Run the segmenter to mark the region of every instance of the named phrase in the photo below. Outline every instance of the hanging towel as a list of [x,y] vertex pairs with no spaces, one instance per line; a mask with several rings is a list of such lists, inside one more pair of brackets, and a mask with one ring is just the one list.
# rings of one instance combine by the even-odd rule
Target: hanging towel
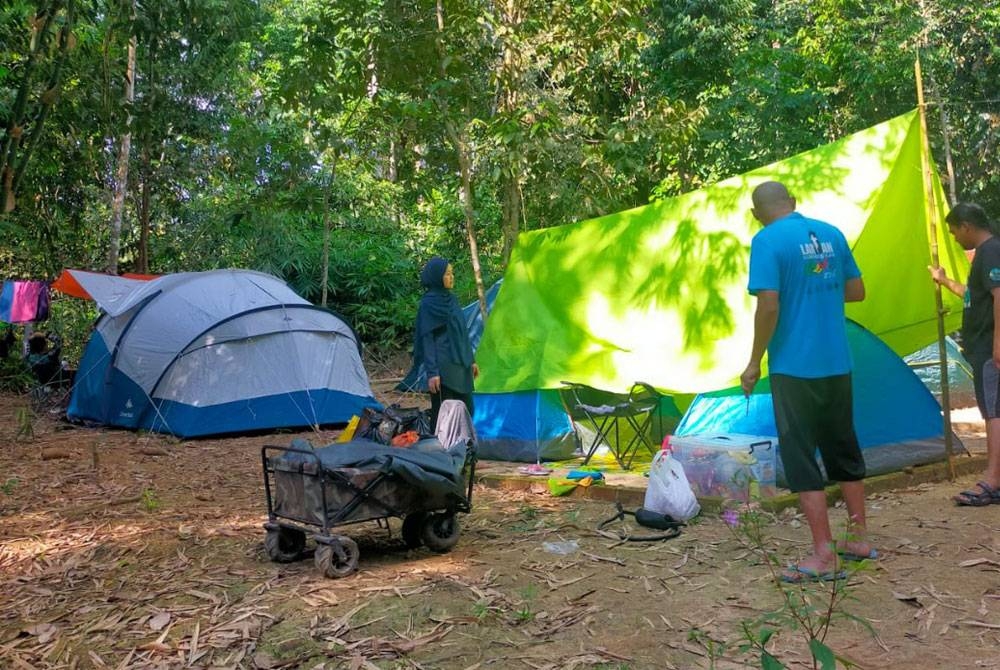
[[8,281],[3,283],[0,293],[0,321],[11,323],[11,307],[13,302],[15,282]]
[[37,282],[43,285],[39,289],[37,301],[37,307],[34,321],[43,321],[49,318],[50,298],[50,286],[48,282]]
[[[0,291],[0,320],[9,323],[24,323],[42,320],[48,317],[48,284],[43,281],[6,281]],[[40,314],[43,310],[39,309],[44,306],[44,312]]]

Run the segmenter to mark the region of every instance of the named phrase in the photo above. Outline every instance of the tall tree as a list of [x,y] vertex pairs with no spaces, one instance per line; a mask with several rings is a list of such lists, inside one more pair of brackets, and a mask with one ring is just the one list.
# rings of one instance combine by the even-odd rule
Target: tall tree
[[116,162],[111,210],[109,245],[107,268],[108,273],[117,275],[121,234],[128,180],[131,151],[133,117],[132,110],[135,93],[137,39],[135,31],[136,0],[129,0],[127,7],[128,16],[127,27],[128,40],[127,55],[123,80],[123,105],[126,111],[124,125],[121,131]]
[[[16,207],[17,193],[33,153],[41,140],[46,120],[60,96],[65,64],[76,40],[73,33],[76,17],[75,0],[52,0],[35,3],[11,6],[3,10],[10,15],[3,18],[26,21],[29,38],[24,46],[18,81],[14,82],[16,96],[11,107],[0,106],[0,112],[4,118],[4,133],[0,147],[0,180],[3,192],[2,212],[10,212]],[[14,44],[23,44],[23,31],[16,29],[7,35]],[[0,85],[4,84],[9,72],[0,70]],[[57,43],[54,57],[48,46],[53,38]]]

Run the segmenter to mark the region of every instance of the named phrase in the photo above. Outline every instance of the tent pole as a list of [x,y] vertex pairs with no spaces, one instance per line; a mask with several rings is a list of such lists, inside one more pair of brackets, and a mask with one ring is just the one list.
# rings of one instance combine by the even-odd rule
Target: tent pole
[[[923,174],[925,215],[928,232],[932,267],[936,268],[940,266],[939,259],[937,233],[937,210],[931,170],[926,114],[926,106],[924,100],[919,52],[915,60],[915,76],[921,135],[921,161]],[[946,312],[943,304],[942,287],[934,281],[940,368],[941,400],[945,445],[950,479],[954,480],[956,476],[954,463],[948,371],[948,360],[945,336],[944,316]]]

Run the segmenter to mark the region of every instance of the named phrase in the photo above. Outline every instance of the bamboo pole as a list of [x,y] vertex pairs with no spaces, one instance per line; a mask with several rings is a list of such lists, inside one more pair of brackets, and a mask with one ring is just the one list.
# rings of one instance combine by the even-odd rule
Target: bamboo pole
[[[921,160],[923,176],[925,215],[929,241],[932,267],[936,268],[940,267],[937,237],[937,211],[931,169],[926,116],[926,107],[924,99],[919,51],[915,60],[915,76],[921,135]],[[945,446],[950,479],[954,480],[956,475],[954,462],[948,372],[948,361],[945,334],[944,318],[946,311],[943,304],[942,287],[934,281],[940,369],[941,398]]]

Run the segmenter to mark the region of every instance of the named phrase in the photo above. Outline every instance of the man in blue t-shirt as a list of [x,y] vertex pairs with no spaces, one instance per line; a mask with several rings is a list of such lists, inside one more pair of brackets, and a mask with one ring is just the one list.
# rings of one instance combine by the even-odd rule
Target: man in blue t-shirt
[[962,350],[972,369],[977,403],[986,426],[988,458],[986,470],[976,489],[962,491],[952,499],[959,505],[980,506],[1000,503],[1000,331],[996,327],[1000,310],[1000,239],[994,236],[992,227],[982,207],[972,203],[957,203],[946,217],[949,230],[957,242],[966,250],[976,250],[966,285],[948,277],[943,268],[930,268],[933,279],[964,299],[962,326]]
[[[740,382],[745,393],[750,394],[761,376],[761,360],[767,350],[772,397],[782,461],[790,490],[797,492],[812,535],[813,553],[781,576],[784,581],[794,582],[840,578],[837,553],[847,561],[878,557],[866,538],[864,478],[866,469],[854,429],[851,382],[851,360],[847,340],[844,302],[864,300],[865,291],[859,270],[844,236],[835,226],[795,213],[795,201],[783,184],[771,181],[759,185],[752,193],[753,216],[765,226],[752,239],[748,291],[757,298],[752,354]],[[824,478],[814,455],[818,448],[829,478],[839,483],[849,516],[847,538],[834,544],[828,515]]]

